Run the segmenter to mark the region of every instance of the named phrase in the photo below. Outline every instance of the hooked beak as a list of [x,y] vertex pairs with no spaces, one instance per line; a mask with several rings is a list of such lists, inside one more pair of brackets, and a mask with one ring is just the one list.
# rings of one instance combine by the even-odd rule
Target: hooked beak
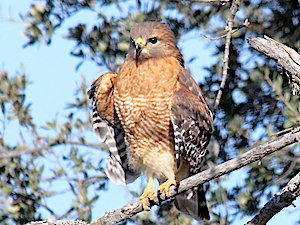
[[140,44],[137,43],[136,46],[136,59],[137,61],[139,57],[141,52],[142,52],[143,48]]
[[136,61],[136,67],[138,64],[138,60],[141,53],[144,47],[143,44],[143,40],[140,38],[139,37],[136,41],[135,48],[136,46],[136,59],[135,57]]

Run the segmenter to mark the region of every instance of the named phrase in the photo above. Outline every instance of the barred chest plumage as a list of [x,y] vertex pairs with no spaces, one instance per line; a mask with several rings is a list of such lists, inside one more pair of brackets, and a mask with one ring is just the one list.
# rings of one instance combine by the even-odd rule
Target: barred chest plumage
[[[114,102],[116,111],[126,135],[125,140],[128,152],[127,153],[131,169],[147,174],[155,173],[159,178],[166,179],[168,174],[175,171],[165,171],[167,166],[176,169],[176,163],[174,150],[173,135],[170,123],[170,110],[171,98],[177,84],[178,76],[174,75],[179,73],[173,70],[179,66],[169,66],[166,70],[164,64],[159,64],[154,60],[148,60],[141,65],[131,65],[125,64],[120,70],[129,70],[118,73],[123,75],[116,79],[114,91]],[[141,71],[148,71],[147,75],[141,72]],[[166,157],[168,161],[170,165],[166,165]],[[176,63],[175,59],[170,61]],[[156,67],[154,72],[152,68]],[[147,69],[142,67],[148,67]]]

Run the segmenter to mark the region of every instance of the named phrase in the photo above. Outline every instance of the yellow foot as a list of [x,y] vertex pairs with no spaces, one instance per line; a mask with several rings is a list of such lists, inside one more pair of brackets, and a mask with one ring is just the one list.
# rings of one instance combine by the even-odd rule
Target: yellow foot
[[154,200],[153,194],[155,193],[152,186],[147,186],[143,193],[138,200],[138,201],[142,201],[142,206],[144,210],[150,210],[150,209],[147,205],[147,196],[150,200]]
[[159,192],[162,193],[164,190],[167,197],[170,197],[170,193],[169,190],[171,185],[175,185],[176,187],[176,180],[174,179],[169,179],[166,181],[158,187]]

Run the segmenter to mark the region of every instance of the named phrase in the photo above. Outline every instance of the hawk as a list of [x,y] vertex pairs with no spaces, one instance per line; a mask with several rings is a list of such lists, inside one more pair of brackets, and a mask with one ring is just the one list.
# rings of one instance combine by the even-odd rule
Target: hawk
[[[103,74],[92,85],[88,93],[93,105],[93,131],[99,139],[107,144],[110,150],[110,156],[107,161],[106,173],[112,182],[124,185],[133,181],[139,176],[144,175],[148,176],[148,183],[142,195],[139,199],[142,203],[144,209],[148,211],[147,198],[153,201],[153,182],[156,177],[160,184],[157,191],[161,192],[165,191],[166,196],[170,197],[169,189],[171,185],[175,185],[180,181],[200,171],[203,159],[207,152],[206,148],[210,140],[212,129],[213,119],[212,114],[207,105],[201,90],[190,74],[184,67],[184,61],[181,53],[176,45],[176,40],[172,31],[164,22],[144,22],[136,25],[131,29],[129,51],[125,60],[118,72],[111,72]],[[202,185],[190,191],[175,196],[175,206],[182,212],[191,216],[196,220],[209,219],[209,214],[206,204],[205,194]]]

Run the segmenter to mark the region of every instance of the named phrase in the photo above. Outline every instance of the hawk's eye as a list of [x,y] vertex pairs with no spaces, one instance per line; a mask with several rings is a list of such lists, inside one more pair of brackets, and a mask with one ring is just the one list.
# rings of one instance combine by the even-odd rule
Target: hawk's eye
[[153,44],[156,44],[157,42],[157,38],[155,37],[151,38],[149,38],[149,42]]

